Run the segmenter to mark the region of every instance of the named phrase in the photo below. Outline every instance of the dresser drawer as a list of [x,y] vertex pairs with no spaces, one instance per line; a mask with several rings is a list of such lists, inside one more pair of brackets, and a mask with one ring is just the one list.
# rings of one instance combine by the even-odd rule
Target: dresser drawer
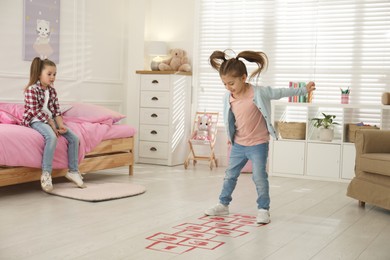
[[169,92],[165,92],[147,91],[142,91],[141,94],[141,99],[140,101],[141,107],[154,107],[165,108],[169,108]]
[[164,75],[145,75],[141,76],[141,90],[144,90],[167,91],[170,89],[169,86],[169,77],[164,77]]
[[140,129],[139,134],[140,140],[153,141],[168,142],[169,138],[169,130],[168,126],[152,125],[140,125]]
[[146,108],[141,108],[140,111],[140,123],[143,124],[151,124],[164,125],[168,125],[169,123],[169,109]]
[[140,140],[139,149],[139,156],[141,157],[150,158],[167,159],[168,157],[168,143],[153,142],[141,141]]

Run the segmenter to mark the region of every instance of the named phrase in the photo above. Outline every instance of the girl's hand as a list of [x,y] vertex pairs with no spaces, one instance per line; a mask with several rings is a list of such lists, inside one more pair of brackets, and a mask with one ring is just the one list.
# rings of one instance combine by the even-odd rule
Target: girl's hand
[[51,118],[50,120],[49,118],[48,123],[58,138],[59,134],[59,133],[53,120]]
[[311,81],[307,83],[306,86],[307,92],[310,93],[316,89],[315,87],[315,83]]
[[58,133],[61,134],[61,135],[66,133],[67,132],[67,128],[64,126],[62,126],[58,128]]

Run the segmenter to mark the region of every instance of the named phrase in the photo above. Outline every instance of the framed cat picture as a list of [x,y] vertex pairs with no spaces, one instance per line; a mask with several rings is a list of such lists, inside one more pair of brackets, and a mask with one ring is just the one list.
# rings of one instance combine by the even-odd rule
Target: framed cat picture
[[23,56],[25,61],[32,61],[35,57],[39,57],[42,59],[49,59],[58,64],[59,62],[59,54],[60,48],[59,44],[60,36],[60,0],[24,0],[24,21],[23,44]]

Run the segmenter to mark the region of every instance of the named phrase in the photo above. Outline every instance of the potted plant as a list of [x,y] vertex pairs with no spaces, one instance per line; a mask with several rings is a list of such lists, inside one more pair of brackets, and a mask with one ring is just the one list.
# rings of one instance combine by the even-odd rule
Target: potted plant
[[338,123],[333,120],[337,117],[334,115],[328,115],[322,112],[323,118],[313,118],[310,120],[314,121],[314,125],[315,127],[320,129],[319,139],[322,141],[332,141],[334,136],[334,131],[333,126],[335,125],[339,125],[339,123]]

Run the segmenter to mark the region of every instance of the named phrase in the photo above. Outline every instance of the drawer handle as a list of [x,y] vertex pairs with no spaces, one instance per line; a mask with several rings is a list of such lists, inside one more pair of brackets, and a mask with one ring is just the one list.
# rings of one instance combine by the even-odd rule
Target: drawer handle
[[155,135],[157,134],[157,131],[153,130],[149,133]]
[[152,84],[158,84],[159,83],[158,80],[154,80],[153,79]]
[[158,117],[158,115],[154,113],[151,115],[151,117],[156,118]]
[[152,147],[151,146],[150,151],[154,152],[158,150],[154,147]]
[[158,101],[158,98],[156,97],[152,97],[151,100],[156,101]]

